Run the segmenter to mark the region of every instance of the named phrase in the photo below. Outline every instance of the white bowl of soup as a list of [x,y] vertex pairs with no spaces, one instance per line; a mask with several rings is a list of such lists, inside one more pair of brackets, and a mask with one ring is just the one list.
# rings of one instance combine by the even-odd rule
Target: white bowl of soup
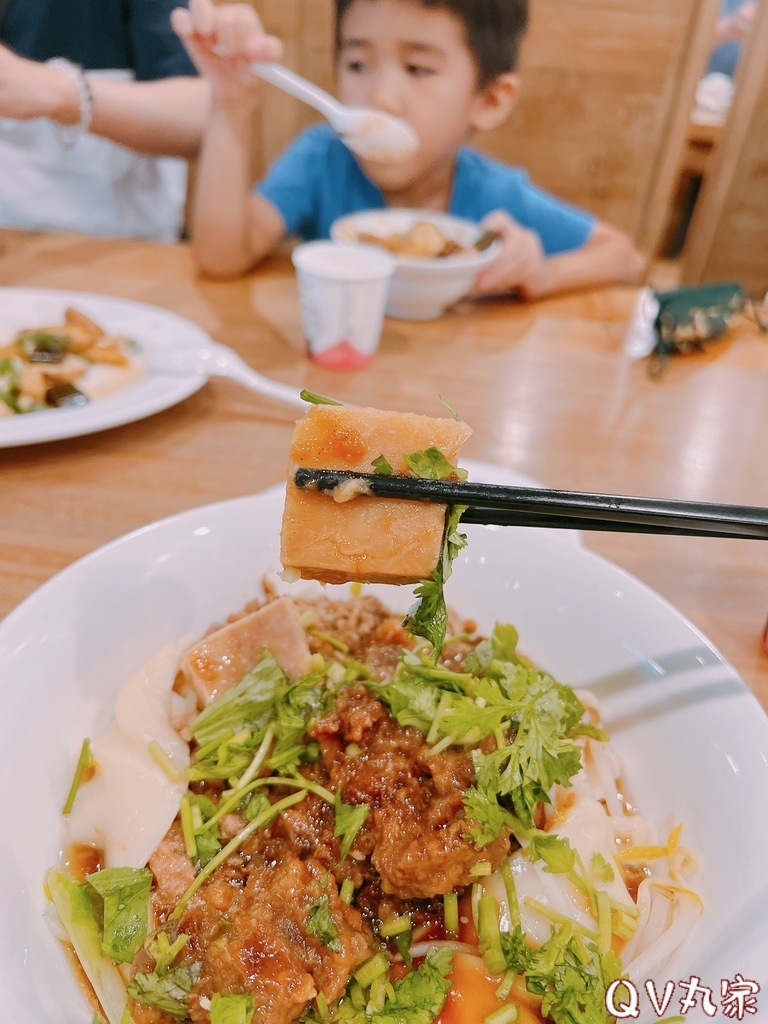
[[475,222],[447,214],[417,209],[391,208],[369,210],[339,218],[331,225],[331,237],[336,241],[351,244],[379,245],[393,255],[396,265],[388,296],[386,315],[397,318],[413,320],[427,320],[436,318],[471,292],[479,272],[497,257],[500,245],[497,240],[481,250],[474,247],[484,233],[482,226]]

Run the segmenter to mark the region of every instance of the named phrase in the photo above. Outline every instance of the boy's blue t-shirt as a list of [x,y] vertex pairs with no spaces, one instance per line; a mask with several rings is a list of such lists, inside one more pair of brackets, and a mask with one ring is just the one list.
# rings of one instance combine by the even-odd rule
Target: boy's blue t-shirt
[[[273,164],[256,190],[277,208],[284,220],[287,234],[309,240],[328,238],[332,221],[341,216],[387,205],[381,191],[366,178],[352,154],[328,126],[317,126],[304,131]],[[469,148],[462,148],[458,153],[449,213],[476,221],[497,209],[505,210],[522,226],[539,234],[545,254],[551,255],[581,247],[587,241],[595,221],[593,217],[531,184],[525,171],[493,160]]]

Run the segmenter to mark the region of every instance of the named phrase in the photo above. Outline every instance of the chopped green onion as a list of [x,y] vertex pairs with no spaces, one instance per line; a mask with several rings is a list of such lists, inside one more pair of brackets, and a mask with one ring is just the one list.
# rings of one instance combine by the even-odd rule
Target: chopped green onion
[[389,969],[389,960],[383,952],[378,952],[358,969],[354,974],[354,978],[363,989],[368,988],[376,978],[380,977],[387,973]]
[[488,861],[481,861],[478,862],[470,868],[470,875],[474,877],[480,877],[489,876],[492,871],[492,864]]
[[351,904],[354,894],[354,884],[352,878],[345,878],[342,884],[339,895],[340,899],[347,905]]
[[510,930],[512,931],[521,924],[519,905],[513,873],[509,861],[505,860],[501,864],[499,868],[504,884],[510,922]]
[[392,919],[382,924],[379,930],[379,936],[386,938],[390,938],[410,930],[411,926],[410,919],[407,914]]
[[349,992],[352,1005],[358,1010],[365,1009],[366,1001],[364,993],[359,983],[353,979],[350,985]]
[[506,968],[506,960],[502,951],[499,924],[499,912],[498,903],[494,896],[485,895],[480,898],[478,910],[478,933],[480,941],[480,947],[488,970],[493,974],[502,974]]
[[219,748],[233,739],[235,734],[233,729],[228,729],[219,736],[215,737],[203,745],[199,747],[196,753],[196,758],[198,761],[202,760]]
[[341,406],[343,403],[321,395],[302,389],[300,392],[300,398],[307,403],[317,405],[324,405]]
[[598,951],[602,957],[611,949],[612,927],[611,914],[608,895],[605,891],[599,890],[595,892],[597,908],[598,930]]
[[517,1006],[513,1004],[508,1004],[499,1008],[488,1015],[484,1019],[483,1024],[513,1024],[518,1018],[519,1012]]
[[318,784],[306,779],[299,777],[268,776],[257,779],[245,786],[236,790],[228,797],[219,803],[216,813],[203,825],[201,831],[205,831],[215,826],[226,813],[238,807],[244,798],[256,789],[265,786],[273,786],[290,787],[315,793],[329,803],[334,803],[334,797],[331,792]]
[[90,741],[87,737],[83,742],[74,775],[67,798],[62,811],[62,815],[69,815],[72,810],[76,796],[82,782],[84,772],[93,764],[93,760],[90,747]]
[[385,974],[376,978],[372,983],[369,991],[366,1012],[370,1014],[380,1013],[384,1008],[388,993],[388,976]]
[[149,751],[155,761],[170,781],[175,784],[179,784],[185,781],[183,776],[170,757],[155,739],[148,744]]
[[349,646],[331,634],[326,632],[314,629],[309,629],[308,632],[313,636],[320,640],[326,642],[336,649],[343,653],[349,653]]
[[451,705],[452,699],[450,692],[444,690],[443,692],[430,728],[425,740],[426,743],[430,745],[435,744],[438,734],[440,722]]
[[330,1015],[330,1011],[328,1002],[324,994],[318,990],[315,1000],[317,1010],[321,1021],[327,1021]]
[[478,927],[479,917],[479,903],[480,899],[484,893],[484,885],[480,882],[475,882],[472,886],[470,903],[473,923],[476,931]]
[[458,896],[455,892],[451,892],[444,895],[443,899],[444,915],[444,924],[447,934],[455,936],[459,931]]
[[613,913],[612,920],[612,932],[619,938],[628,941],[634,934],[637,928],[637,920],[628,915],[622,911],[618,911]]
[[185,907],[191,898],[207,878],[256,831],[267,824],[282,811],[306,798],[306,791],[299,791],[271,805],[238,833],[233,838],[199,873],[183,894],[170,916],[169,920],[177,920],[181,915]]
[[510,994],[517,978],[517,971],[510,969],[505,972],[501,983],[495,992],[496,998],[502,1001],[506,1000]]
[[561,914],[545,904],[531,897],[525,897],[524,902],[526,906],[540,914],[552,922],[561,925],[566,924],[572,926],[574,930],[595,943],[598,943],[598,934],[595,932],[582,926],[565,915]]
[[345,751],[345,756],[351,758],[359,757],[358,756],[363,753],[363,747],[355,743],[351,743],[346,746]]
[[456,741],[456,733],[452,733],[446,736],[429,750],[429,755],[435,755],[440,753]]
[[635,919],[639,917],[639,910],[637,906],[633,904],[626,904],[609,898],[609,903],[613,912],[621,912]]
[[438,393],[438,398],[441,403],[449,412],[455,421],[459,422],[460,418],[458,413],[454,407],[445,399]]
[[497,749],[500,750],[506,746],[508,746],[501,727],[494,730],[494,736],[496,740],[497,745]]
[[270,723],[267,729],[263,740],[251,763],[240,778],[236,788],[239,789],[247,785],[256,775],[267,756],[274,736],[276,728],[275,723]]
[[194,862],[197,858],[197,849],[194,826],[192,819],[191,805],[188,796],[184,796],[181,802],[180,813],[182,829],[185,845],[186,852],[189,858]]

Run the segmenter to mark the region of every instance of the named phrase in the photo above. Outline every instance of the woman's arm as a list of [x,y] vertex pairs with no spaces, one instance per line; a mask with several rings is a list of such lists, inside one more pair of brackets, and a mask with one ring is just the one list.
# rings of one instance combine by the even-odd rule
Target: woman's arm
[[[148,82],[127,82],[92,76],[89,80],[94,100],[90,131],[122,145],[148,154],[190,157],[197,153],[208,109],[209,85],[204,80],[191,77],[174,77]],[[76,84],[68,74],[57,67],[20,57],[0,44],[0,116],[20,120],[45,117],[64,125],[76,125],[80,117],[80,103]]]

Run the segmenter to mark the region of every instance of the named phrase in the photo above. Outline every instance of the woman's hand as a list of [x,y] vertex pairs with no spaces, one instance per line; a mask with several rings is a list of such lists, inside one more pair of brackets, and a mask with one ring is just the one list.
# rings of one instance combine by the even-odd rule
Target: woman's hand
[[56,120],[64,124],[75,124],[80,115],[80,103],[76,84],[61,69],[20,57],[4,46],[0,45],[0,117],[23,121],[41,117]]
[[228,3],[216,7],[210,0],[190,0],[189,9],[179,8],[173,10],[171,17],[172,27],[183,43],[193,62],[203,76],[210,80],[215,98],[226,101],[257,102],[260,92],[260,81],[250,70],[251,64],[257,61],[272,61],[280,58],[283,44],[275,37],[266,35],[253,8],[245,3]]
[[535,299],[549,290],[547,260],[538,235],[534,232],[524,228],[503,211],[495,211],[484,218],[482,225],[483,229],[497,232],[501,241],[501,251],[493,263],[482,271],[475,282],[475,292],[480,295],[517,293],[522,299]]

